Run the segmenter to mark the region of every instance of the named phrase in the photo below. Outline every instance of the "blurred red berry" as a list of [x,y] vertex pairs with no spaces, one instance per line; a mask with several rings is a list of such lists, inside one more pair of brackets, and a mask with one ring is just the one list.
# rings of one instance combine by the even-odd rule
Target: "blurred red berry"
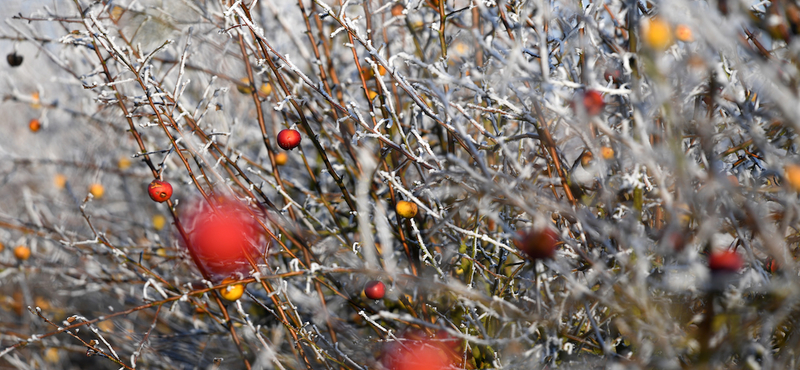
[[765,263],[765,266],[766,270],[773,274],[777,272],[780,268],[780,266],[774,258],[770,257]]
[[602,113],[605,104],[601,93],[595,90],[589,90],[584,93],[583,98],[583,104],[588,114],[593,116]]
[[195,209],[191,210],[186,223],[188,237],[187,246],[195,262],[201,270],[209,274],[208,278],[220,279],[230,277],[237,273],[247,273],[252,268],[248,260],[248,256],[257,262],[267,243],[263,238],[260,226],[247,210],[246,206],[234,199],[219,197],[211,201],[215,204],[213,209],[205,202],[200,203]]
[[170,183],[160,180],[156,179],[151,182],[148,187],[148,193],[151,199],[155,201],[160,203],[165,201],[169,199],[173,193],[173,189]]
[[277,137],[277,142],[279,146],[285,150],[290,150],[298,146],[301,140],[301,136],[299,132],[295,130],[291,129],[285,129],[280,131]]
[[367,283],[364,289],[364,294],[370,299],[377,300],[383,298],[385,294],[385,284],[380,281],[374,280]]
[[742,258],[734,251],[727,250],[725,251],[712,252],[708,259],[709,269],[713,272],[737,272],[742,268],[743,264]]
[[516,247],[523,252],[528,255],[529,258],[534,260],[539,259],[553,258],[559,241],[559,236],[555,231],[549,228],[542,229],[533,229],[525,231],[518,231],[517,235],[513,241]]
[[382,363],[386,369],[393,370],[442,370],[451,368],[456,363],[451,343],[442,342],[442,341],[422,338],[418,339],[406,340],[389,345],[384,351],[382,359]]

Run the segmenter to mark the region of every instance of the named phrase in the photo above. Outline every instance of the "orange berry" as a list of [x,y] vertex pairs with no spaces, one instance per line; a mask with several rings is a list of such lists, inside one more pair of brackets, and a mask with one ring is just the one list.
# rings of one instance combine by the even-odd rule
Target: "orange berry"
[[602,147],[601,149],[601,153],[602,157],[606,160],[609,160],[613,158],[615,153],[614,154],[614,150],[610,147]]
[[277,165],[281,166],[286,164],[288,161],[288,156],[289,155],[284,152],[280,152],[275,155],[274,159]]
[[377,92],[368,89],[367,92],[368,98],[369,96],[370,101],[374,100],[378,95]]
[[270,83],[265,83],[260,86],[259,91],[262,95],[267,96],[271,94],[273,89]]
[[104,193],[104,187],[100,184],[98,183],[90,184],[89,191],[94,197],[98,199],[102,198],[102,197]]
[[680,24],[676,26],[675,31],[675,38],[683,42],[690,42],[694,41],[691,29],[687,26],[683,24]]
[[643,23],[642,35],[642,39],[645,44],[651,48],[657,50],[662,51],[668,48],[673,43],[671,26],[668,22],[658,17],[654,17]]
[[18,259],[23,261],[29,259],[31,254],[31,250],[28,247],[24,246],[17,246],[14,250],[14,256]]
[[29,129],[33,132],[38,132],[41,128],[41,123],[38,119],[34,118],[35,119],[31,119],[29,123]]
[[1,241],[0,243],[0,251],[1,253],[4,249],[4,245]]
[[[231,301],[235,301],[239,299],[243,294],[245,288],[243,284],[233,284],[219,289],[220,295],[225,299]],[[238,280],[231,278],[225,278],[221,284],[225,284],[232,283]]]
[[796,191],[800,191],[800,165],[792,164],[787,164],[784,168],[784,177],[788,185],[789,185]]
[[416,215],[418,211],[418,207],[415,203],[407,201],[398,201],[396,205],[396,211],[399,216],[406,218],[412,218]]
[[240,84],[237,84],[237,89],[240,93],[245,94],[252,94],[254,90],[253,89],[250,84],[250,80],[246,77],[239,79]]
[[394,5],[393,5],[391,9],[391,12],[392,16],[397,17],[402,15],[405,8],[402,4],[398,3]]
[[59,189],[63,189],[66,185],[67,179],[65,175],[59,173],[54,176],[54,185]]

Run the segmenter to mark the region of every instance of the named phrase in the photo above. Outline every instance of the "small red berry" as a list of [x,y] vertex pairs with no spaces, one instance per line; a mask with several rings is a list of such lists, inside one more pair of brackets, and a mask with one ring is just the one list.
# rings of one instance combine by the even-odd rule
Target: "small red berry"
[[723,251],[712,252],[708,259],[709,269],[713,272],[737,272],[743,267],[743,261],[739,254],[734,251],[727,250]]
[[383,298],[385,294],[385,284],[380,281],[374,280],[367,283],[364,289],[364,294],[370,299],[377,300]]
[[155,201],[160,203],[165,201],[169,199],[172,195],[173,191],[171,184],[167,182],[156,179],[151,182],[148,187],[148,192],[150,197]]
[[517,248],[527,254],[529,258],[534,260],[541,259],[553,258],[559,241],[558,234],[553,230],[549,228],[545,228],[537,230],[533,229],[526,231],[519,231],[513,242]]
[[583,107],[588,115],[593,116],[597,115],[603,112],[604,106],[605,105],[602,94],[595,90],[588,90],[583,93],[582,98]]
[[301,140],[301,135],[297,130],[289,129],[285,129],[280,131],[277,137],[277,142],[279,146],[285,150],[290,150],[298,146]]
[[766,270],[773,274],[775,274],[780,268],[780,266],[774,258],[770,257],[771,258],[768,258],[765,264],[765,266]]

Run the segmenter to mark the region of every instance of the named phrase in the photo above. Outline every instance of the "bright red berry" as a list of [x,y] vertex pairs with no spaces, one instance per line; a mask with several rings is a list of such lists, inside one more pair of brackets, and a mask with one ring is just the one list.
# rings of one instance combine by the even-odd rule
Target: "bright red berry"
[[173,189],[170,183],[160,180],[156,179],[151,182],[148,187],[148,193],[152,200],[160,203],[168,200],[171,196],[173,192]]
[[364,294],[370,299],[377,300],[383,298],[385,294],[385,284],[380,281],[374,280],[367,283],[364,289]]
[[727,250],[723,251],[712,252],[708,259],[709,269],[713,272],[737,272],[743,267],[743,261],[740,255],[734,251]]
[[277,142],[279,146],[285,150],[290,150],[298,146],[301,140],[301,135],[297,130],[289,129],[285,129],[280,131],[277,137]]
[[533,229],[526,231],[519,231],[516,237],[513,241],[516,247],[528,255],[529,258],[534,260],[539,259],[544,259],[553,258],[559,241],[559,237],[555,231],[549,228]]
[[252,268],[250,261],[258,262],[261,255],[269,242],[265,240],[263,230],[248,210],[245,205],[232,198],[220,197],[211,199],[213,207],[203,200],[193,209],[188,212],[185,225],[187,232],[187,246],[194,261],[200,270],[207,274],[206,278],[213,279],[220,279],[232,276],[238,273],[247,274]]

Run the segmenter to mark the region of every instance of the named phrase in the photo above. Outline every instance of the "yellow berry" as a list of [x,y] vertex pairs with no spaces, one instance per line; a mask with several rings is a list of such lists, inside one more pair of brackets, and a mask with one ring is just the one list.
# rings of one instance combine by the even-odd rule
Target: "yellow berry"
[[287,163],[288,161],[288,154],[287,154],[284,152],[280,152],[275,155],[275,158],[274,158],[277,165],[281,166]]
[[118,161],[118,167],[120,170],[124,170],[130,167],[132,163],[130,159],[127,157],[120,157]]
[[367,90],[367,94],[370,100],[371,101],[375,99],[378,95],[377,92],[376,92],[372,90]]
[[694,41],[691,29],[687,26],[683,24],[680,24],[676,26],[675,31],[675,38],[683,42],[690,42]]
[[165,227],[166,223],[166,219],[163,215],[159,214],[152,216],[152,223],[155,230],[159,231],[163,229]]
[[601,149],[601,153],[602,157],[606,160],[609,160],[613,158],[615,153],[614,154],[614,150],[610,147],[602,147]]
[[666,50],[672,43],[672,32],[670,24],[666,21],[657,17],[655,17],[644,23],[642,37],[644,43],[655,50]]
[[[227,300],[232,301],[238,300],[243,294],[245,288],[243,284],[233,284],[235,285],[230,285],[226,287],[220,288],[219,291],[220,295]],[[222,281],[221,285],[222,284],[233,283],[237,279],[227,278]]]
[[22,260],[26,260],[30,258],[31,252],[29,248],[25,246],[17,246],[14,250],[14,254],[17,259]]
[[45,360],[50,363],[56,364],[60,361],[60,357],[58,349],[54,348],[49,348],[45,351],[44,358]]
[[244,77],[239,80],[241,84],[237,84],[237,89],[240,93],[245,94],[252,94],[254,90],[253,89],[250,85],[250,81],[248,78]]
[[166,257],[167,255],[166,249],[162,248],[158,248],[156,251],[156,255],[160,257]]
[[800,165],[792,164],[787,164],[784,168],[784,176],[787,183],[796,191],[800,191]]
[[104,188],[101,184],[97,183],[93,183],[95,184],[91,184],[89,190],[92,195],[96,198],[101,199],[104,193]]
[[59,173],[54,176],[54,185],[59,189],[63,189],[66,185],[67,179],[65,175]]
[[262,84],[259,90],[262,95],[267,96],[271,94],[272,92],[272,87],[270,83],[265,83],[263,84]]
[[[364,75],[365,79],[370,79],[374,77],[374,70],[373,70],[370,65],[368,68],[364,68]],[[378,65],[378,70],[380,75],[383,76],[386,74],[386,70],[382,65]]]
[[396,211],[399,216],[406,218],[413,218],[417,213],[418,209],[417,204],[407,201],[398,201],[396,205]]

